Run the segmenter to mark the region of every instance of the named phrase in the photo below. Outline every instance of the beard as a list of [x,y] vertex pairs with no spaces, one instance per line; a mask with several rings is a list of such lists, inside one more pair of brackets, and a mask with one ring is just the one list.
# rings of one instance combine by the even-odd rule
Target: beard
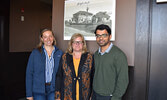
[[105,41],[104,40],[101,40],[97,41],[97,44],[101,47],[103,47],[109,44],[111,42],[109,40]]

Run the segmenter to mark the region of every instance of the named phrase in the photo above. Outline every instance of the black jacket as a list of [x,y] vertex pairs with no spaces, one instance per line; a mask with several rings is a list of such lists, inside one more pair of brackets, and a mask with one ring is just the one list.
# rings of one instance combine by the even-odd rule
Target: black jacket
[[91,54],[90,53],[86,53],[82,54],[80,61],[78,72],[78,77],[76,77],[73,61],[73,56],[67,53],[62,56],[61,63],[60,62],[59,67],[56,78],[56,99],[59,98],[61,98],[61,100],[76,100],[76,82],[78,79],[79,83],[79,100],[89,100],[92,92],[92,86],[94,70],[93,62],[93,58]]

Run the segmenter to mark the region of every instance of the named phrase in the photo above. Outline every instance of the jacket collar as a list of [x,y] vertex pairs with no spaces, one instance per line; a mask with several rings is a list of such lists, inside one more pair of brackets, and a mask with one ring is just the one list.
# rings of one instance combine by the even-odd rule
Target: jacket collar
[[[41,57],[42,55],[42,61],[45,62],[46,58],[44,50],[44,46],[40,47],[42,48]],[[55,50],[53,57],[54,57],[55,53],[59,50],[58,49],[54,44]]]
[[[66,55],[67,59],[66,57],[67,63],[72,71],[73,75],[76,75],[75,72],[73,61],[73,56],[68,53]],[[81,69],[84,64],[85,61],[87,57],[88,52],[87,54],[87,52],[83,54],[82,53],[79,65],[78,74],[79,72],[78,76],[80,74],[82,70]]]

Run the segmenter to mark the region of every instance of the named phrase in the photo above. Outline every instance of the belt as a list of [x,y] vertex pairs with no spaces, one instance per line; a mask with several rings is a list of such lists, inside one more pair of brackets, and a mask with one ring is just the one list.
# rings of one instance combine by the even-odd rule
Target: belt
[[51,85],[51,82],[49,82],[44,84],[47,86],[48,85]]

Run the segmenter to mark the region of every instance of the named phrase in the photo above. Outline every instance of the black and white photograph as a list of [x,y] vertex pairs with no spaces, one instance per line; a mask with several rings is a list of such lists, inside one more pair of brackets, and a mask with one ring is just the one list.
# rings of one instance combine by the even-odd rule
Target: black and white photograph
[[157,3],[160,3],[167,2],[167,0],[156,0]]
[[69,40],[73,33],[80,33],[84,35],[86,41],[87,40],[96,40],[95,36],[94,31],[97,25],[104,24],[106,24],[110,26],[112,30],[112,36],[111,41],[114,41],[115,39],[115,18],[116,4],[116,0],[65,0],[64,5],[64,40]]

